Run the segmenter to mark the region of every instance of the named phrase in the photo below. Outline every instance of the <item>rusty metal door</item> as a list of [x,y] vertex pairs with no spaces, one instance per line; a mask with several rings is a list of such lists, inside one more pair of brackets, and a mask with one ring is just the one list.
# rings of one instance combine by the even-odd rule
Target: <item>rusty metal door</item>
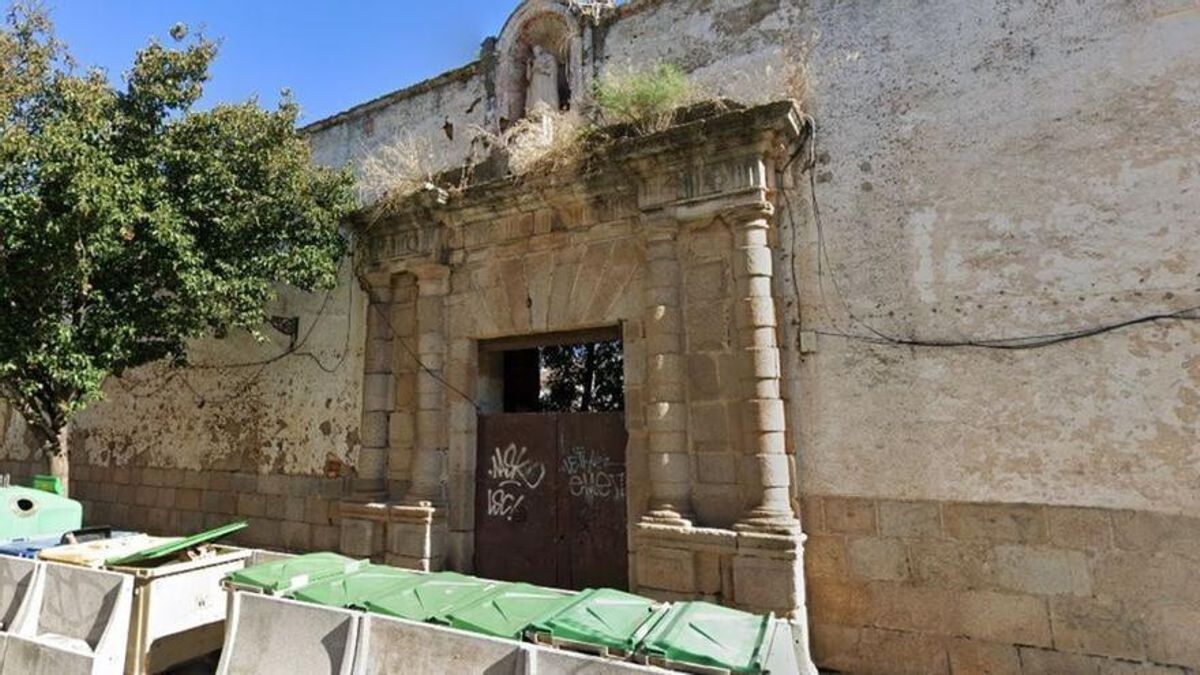
[[569,551],[566,588],[578,589],[599,587],[626,588],[628,584],[625,451],[627,436],[622,413],[581,413],[559,415],[559,526]]
[[478,428],[478,460],[476,466],[476,574],[488,578],[552,585],[558,583],[560,562],[554,557],[558,532],[557,458],[558,440],[556,415],[528,414],[498,414],[480,417]]
[[501,414],[480,416],[478,431],[478,461],[476,469],[476,527],[475,568],[480,576],[578,589],[601,586],[620,588],[627,587],[627,568],[625,450],[627,437],[622,413],[564,413],[560,414]]

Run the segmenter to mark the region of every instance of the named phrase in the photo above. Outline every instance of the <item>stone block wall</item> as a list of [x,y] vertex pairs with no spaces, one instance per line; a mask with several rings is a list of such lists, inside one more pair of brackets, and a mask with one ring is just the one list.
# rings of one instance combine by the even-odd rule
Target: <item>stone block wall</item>
[[[354,489],[354,479],[222,471],[199,471],[145,467],[103,467],[79,463],[72,467],[71,497],[83,503],[85,525],[106,525],[163,536],[187,535],[238,520],[247,520],[250,526],[227,540],[232,544],[289,551],[340,550],[339,498]],[[45,473],[44,462],[0,461],[0,473],[10,474],[13,484],[28,484],[34,474]]]
[[845,672],[1087,674],[1134,673],[1183,675],[1200,665],[1200,519],[1133,511],[1044,505],[882,500],[810,495],[802,503],[806,531],[806,575],[813,656],[819,666]]

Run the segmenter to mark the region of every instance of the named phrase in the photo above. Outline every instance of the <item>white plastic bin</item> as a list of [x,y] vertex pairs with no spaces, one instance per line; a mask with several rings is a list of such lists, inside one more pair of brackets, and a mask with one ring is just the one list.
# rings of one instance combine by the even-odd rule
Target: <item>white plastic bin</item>
[[226,614],[226,600],[221,581],[227,574],[243,568],[253,552],[248,549],[215,545],[212,554],[194,560],[169,563],[153,567],[110,567],[110,570],[133,576],[134,592],[125,672],[136,675],[154,673],[220,649],[223,643]]

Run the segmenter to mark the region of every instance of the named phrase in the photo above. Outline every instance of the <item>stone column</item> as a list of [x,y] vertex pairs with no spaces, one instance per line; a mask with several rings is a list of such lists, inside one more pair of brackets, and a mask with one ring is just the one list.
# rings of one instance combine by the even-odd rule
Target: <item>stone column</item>
[[443,504],[444,498],[441,482],[442,457],[448,442],[443,377],[446,348],[445,327],[445,297],[449,291],[449,266],[430,264],[419,266],[413,270],[418,285],[417,312],[417,337],[415,349],[420,362],[417,366],[416,446],[412,472],[412,484],[405,498],[405,504],[437,506]]
[[682,334],[682,318],[680,306],[680,268],[677,251],[678,224],[667,221],[651,222],[646,230],[645,339],[647,366],[644,389],[650,488],[649,510],[641,517],[644,523],[683,526],[691,525],[691,479],[687,443]]
[[387,527],[387,560],[389,564],[428,571],[441,569],[444,565],[446,541],[448,533],[442,475],[443,455],[448,443],[445,386],[442,381],[446,356],[445,319],[445,300],[449,290],[450,267],[427,263],[411,269],[417,281],[417,337],[413,348],[420,361],[416,366],[416,400],[415,448],[412,467],[412,482],[402,503],[391,507]]
[[738,347],[741,352],[744,407],[745,450],[754,455],[755,490],[760,491],[757,505],[740,520],[735,529],[782,534],[799,533],[799,523],[791,507],[789,459],[785,449],[785,424],[784,403],[781,396],[781,362],[777,339],[776,309],[772,293],[772,254],[768,244],[769,219],[773,211],[769,203],[733,209],[725,214],[734,236],[733,270],[735,283]]

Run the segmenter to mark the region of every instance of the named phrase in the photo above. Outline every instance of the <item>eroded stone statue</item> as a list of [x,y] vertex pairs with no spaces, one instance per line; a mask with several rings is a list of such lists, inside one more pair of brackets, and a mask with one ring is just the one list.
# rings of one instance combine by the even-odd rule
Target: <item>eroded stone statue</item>
[[561,102],[558,85],[558,61],[554,55],[540,46],[534,44],[532,57],[527,65],[527,85],[525,107],[527,114],[534,112],[543,106],[554,111],[561,110]]

